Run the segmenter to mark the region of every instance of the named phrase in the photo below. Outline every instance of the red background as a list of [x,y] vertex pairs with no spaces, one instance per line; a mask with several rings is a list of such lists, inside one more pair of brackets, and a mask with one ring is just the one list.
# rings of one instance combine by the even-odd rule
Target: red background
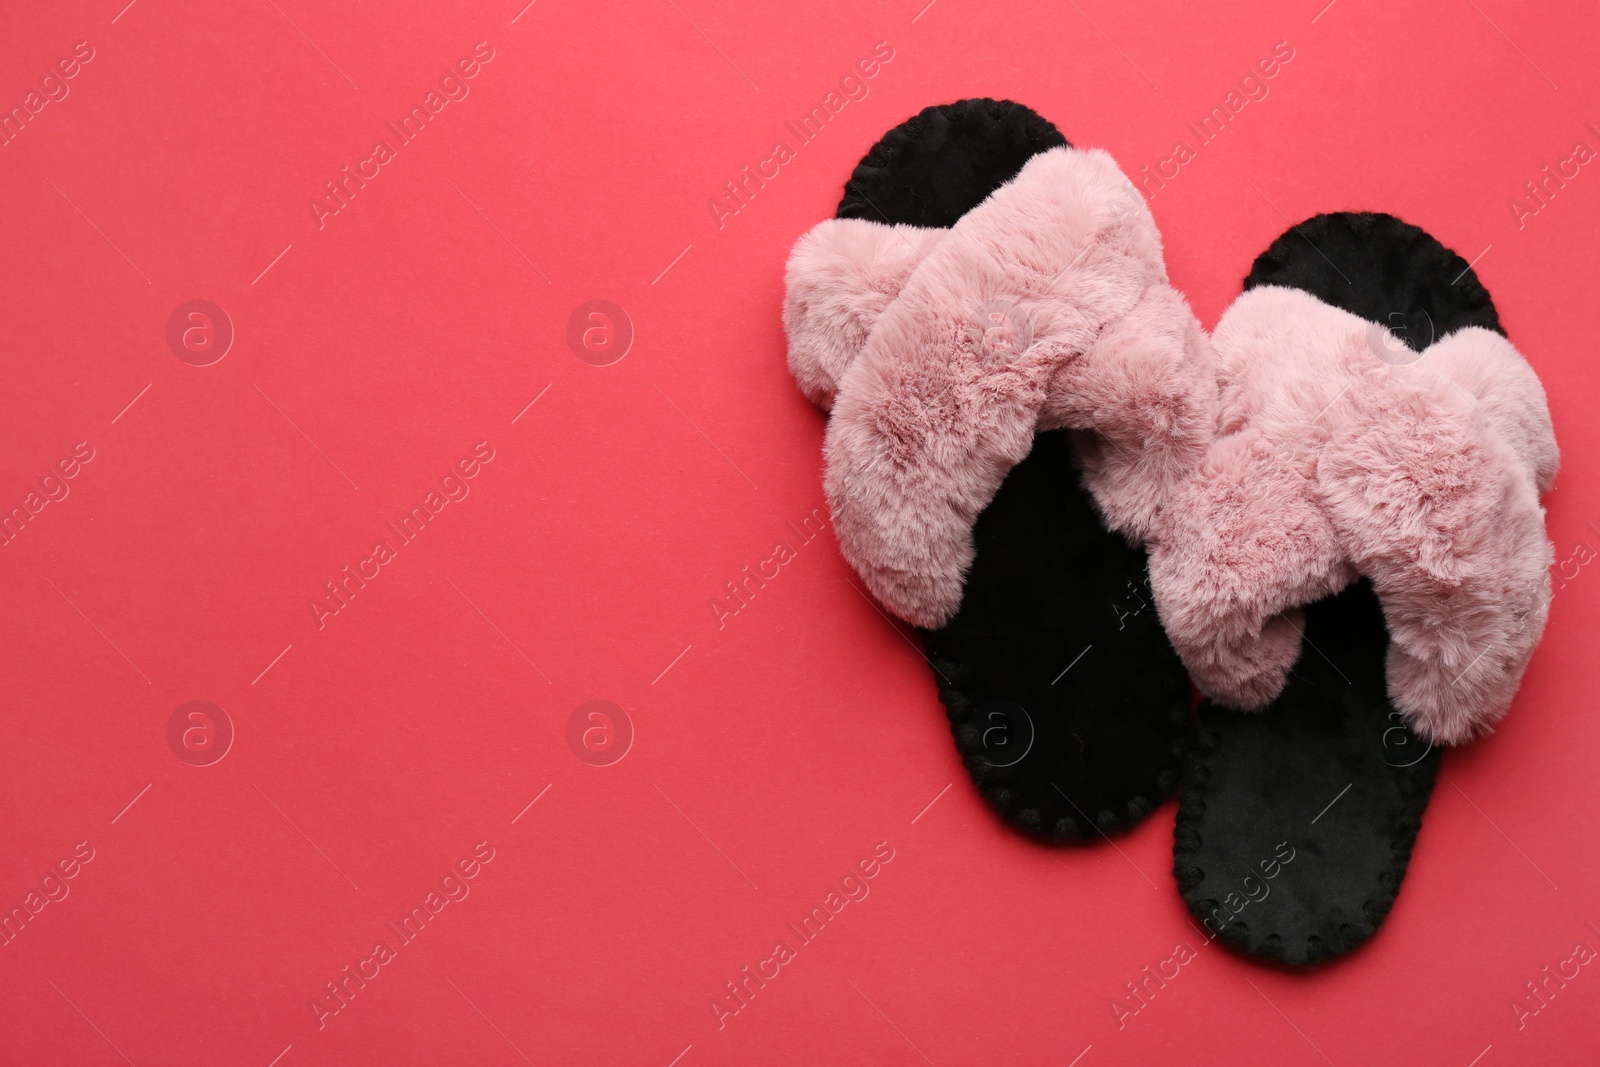
[[[1581,140],[1600,149],[1599,13],[1584,3],[1190,3],[1143,11],[1104,0],[995,6],[960,0],[716,5],[704,0],[332,4],[315,0],[101,0],[10,6],[0,17],[0,105],[15,105],[81,40],[95,56],[0,154],[0,285],[5,295],[0,507],[16,506],[78,441],[96,455],[0,554],[0,675],[5,693],[0,909],[16,908],[81,840],[96,856],[0,953],[0,1060],[8,1064],[748,1064],[1593,1063],[1600,1045],[1600,966],[1587,967],[1520,1028],[1511,1003],[1582,940],[1600,949],[1593,639],[1600,571],[1573,562],[1514,710],[1494,737],[1447,757],[1404,890],[1383,931],[1355,956],[1310,976],[1277,973],[1200,945],[1170,881],[1171,804],[1114,847],[1046,850],[1001,830],[968,785],[920,655],[858,594],[829,534],[799,548],[787,527],[818,507],[821,422],[786,375],[779,312],[786,249],[835,206],[848,171],[880,133],[926,105],[979,94],[1020,99],[1133,172],[1158,160],[1280,40],[1295,57],[1153,200],[1173,278],[1209,326],[1234,296],[1252,258],[1292,221],[1334,209],[1385,209],[1423,226],[1476,263],[1512,336],[1545,380],[1565,461],[1548,513],[1559,560],[1600,547],[1594,354],[1600,178],[1589,164],[1521,225],[1507,202]],[[494,50],[469,89],[320,229],[309,202],[481,40]],[[895,852],[859,900],[720,1029],[709,1003],[882,840]],[[470,888],[321,1028],[310,1002],[482,840],[496,851]],[[320,631],[309,603],[482,440],[496,458]],[[882,40],[894,58],[721,228],[709,203]],[[624,307],[637,335],[623,360],[600,368],[577,359],[564,338],[572,309],[596,298]],[[166,344],[167,317],[192,298],[220,304],[237,334],[220,363],[191,367]],[[622,762],[592,767],[568,747],[568,717],[592,698],[624,707],[636,734]],[[237,734],[220,763],[188,766],[166,741],[173,709],[199,698],[222,706]],[[720,629],[710,601],[783,539],[798,556]],[[1120,1019],[1111,1002],[1183,942],[1199,954],[1136,1015]]]

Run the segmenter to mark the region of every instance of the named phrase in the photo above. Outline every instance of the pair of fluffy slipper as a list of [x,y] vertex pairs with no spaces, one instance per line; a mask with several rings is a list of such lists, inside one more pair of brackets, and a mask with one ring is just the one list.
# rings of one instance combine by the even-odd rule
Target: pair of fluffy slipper
[[[1541,383],[1503,334],[1492,302],[1466,263],[1423,231],[1384,214],[1323,214],[1289,230],[1255,261],[1240,295],[1208,336],[1166,277],[1159,234],[1139,192],[1104,151],[1076,149],[1040,115],[1010,101],[970,100],[928,109],[886,135],[854,170],[836,215],[799,239],[788,261],[784,315],[790,368],[804,395],[828,412],[825,486],[841,551],[883,606],[918,628],[961,755],[982,796],[1001,817],[1028,834],[1051,841],[1101,837],[1136,824],[1181,785],[1174,849],[1176,881],[1190,911],[1217,938],[1253,955],[1307,965],[1344,953],[1373,933],[1394,903],[1445,746],[1471,741],[1504,715],[1546,620],[1550,555],[1539,497],[1555,476],[1557,453]],[[1190,678],[1207,698],[1194,710]]]

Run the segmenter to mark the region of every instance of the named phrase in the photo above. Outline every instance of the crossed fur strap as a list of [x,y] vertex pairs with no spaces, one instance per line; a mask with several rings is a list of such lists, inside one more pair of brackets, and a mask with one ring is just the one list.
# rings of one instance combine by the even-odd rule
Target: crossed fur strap
[[1203,692],[1234,707],[1261,708],[1276,698],[1301,650],[1300,607],[1365,576],[1373,581],[1389,625],[1388,694],[1418,733],[1437,743],[1460,743],[1486,730],[1505,713],[1547,619],[1551,555],[1538,496],[1554,479],[1558,456],[1543,390],[1530,367],[1504,337],[1483,328],[1464,328],[1415,355],[1386,330],[1299,291],[1264,285],[1239,297],[1209,340],[1166,278],[1158,233],[1141,197],[1104,152],[1060,147],[1035,156],[1016,177],[946,231],[837,219],[821,223],[797,242],[787,265],[784,319],[790,368],[806,397],[832,413],[825,440],[826,490],[841,551],[881,602],[910,623],[937,628],[957,611],[973,553],[972,525],[1041,429],[1090,430],[1084,479],[1109,527],[1149,546],[1152,587],[1168,635]]
[[791,370],[806,397],[832,413],[825,440],[825,487],[842,553],[883,605],[921,627],[939,627],[957,611],[973,556],[972,525],[1041,430],[1067,427],[1095,431],[1098,446],[1086,458],[1086,481],[1109,525],[1137,540],[1151,531],[1162,500],[1195,463],[1213,434],[1215,398],[1204,335],[1182,297],[1167,284],[1158,232],[1141,196],[1105,152],[1059,147],[1034,156],[1015,178],[945,231],[837,218],[821,223],[798,241],[787,264],[784,318]]
[[1218,434],[1191,476],[1168,501],[1149,545],[1152,588],[1166,631],[1202,691],[1230,705],[1260,709],[1277,696],[1302,648],[1300,606],[1337,591],[1361,574],[1373,581],[1390,632],[1386,683],[1390,698],[1418,733],[1435,743],[1456,744],[1486,731],[1507,709],[1546,621],[1552,553],[1538,496],[1553,483],[1559,459],[1542,385],[1524,359],[1503,336],[1481,327],[1467,327],[1415,353],[1386,330],[1297,290],[1265,286],[1245,292],[1226,312],[1211,337],[1219,390]]

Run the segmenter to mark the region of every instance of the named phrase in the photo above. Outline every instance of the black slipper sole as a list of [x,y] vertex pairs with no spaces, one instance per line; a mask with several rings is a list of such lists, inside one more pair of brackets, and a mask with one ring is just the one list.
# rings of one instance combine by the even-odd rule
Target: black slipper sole
[[[965,766],[991,808],[1012,826],[1050,842],[1095,837],[1131,827],[1161,803],[1177,786],[1189,721],[1190,689],[1185,669],[1165,636],[1149,593],[1145,552],[1105,528],[1083,483],[1069,431],[1039,433],[1029,456],[1013,469],[974,527],[976,555],[957,614],[941,629],[924,631],[925,648]],[[1032,155],[1068,142],[1039,115],[1016,103],[978,99],[928,109],[885,135],[856,168],[836,215],[928,227],[948,227],[1016,174]]]
[[[1387,698],[1384,663],[1389,641],[1379,601],[1365,579],[1306,608],[1303,651],[1281,696],[1261,713],[1243,713],[1202,703],[1195,744],[1186,767],[1175,832],[1174,863],[1179,890],[1191,914],[1222,942],[1253,956],[1294,965],[1317,964],[1348,952],[1376,932],[1397,897],[1435,780],[1441,753],[1411,732]],[[1243,288],[1269,284],[1302,289],[1325,302],[1386,326],[1415,351],[1467,325],[1502,331],[1492,302],[1466,262],[1421,230],[1388,215],[1342,213],[1317,216],[1283,234],[1256,262]]]
[[1384,659],[1388,639],[1378,599],[1364,580],[1305,609],[1304,651],[1279,699],[1258,715],[1202,704],[1195,746],[1186,768],[1175,831],[1175,876],[1187,907],[1211,935],[1248,954],[1291,964],[1315,964],[1349,951],[1376,931],[1396,899],[1434,782],[1441,754],[1406,728],[1386,697]]

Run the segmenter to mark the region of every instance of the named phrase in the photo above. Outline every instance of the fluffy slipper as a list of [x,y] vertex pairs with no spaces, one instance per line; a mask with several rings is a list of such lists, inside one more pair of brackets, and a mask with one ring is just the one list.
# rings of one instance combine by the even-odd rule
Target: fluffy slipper
[[1441,747],[1487,732],[1506,711],[1545,623],[1552,556],[1539,499],[1555,477],[1558,456],[1541,383],[1501,332],[1493,304],[1465,262],[1424,232],[1386,214],[1321,215],[1288,231],[1260,258],[1212,336],[1220,398],[1219,435],[1193,476],[1163,511],[1151,552],[1153,592],[1167,630],[1208,700],[1200,709],[1197,744],[1186,769],[1175,836],[1175,875],[1188,908],[1216,937],[1252,955],[1311,965],[1346,952],[1375,932],[1396,898],[1433,784]]
[[805,395],[831,414],[825,441],[826,491],[842,553],[883,606],[924,631],[925,647],[965,765],[990,806],[1014,827],[1050,841],[1098,836],[1137,823],[1176,788],[1188,718],[1189,684],[1149,602],[1145,552],[1137,545],[1213,431],[1215,398],[1204,337],[1183,299],[1167,284],[1159,237],[1141,196],[1104,152],[1076,150],[1043,118],[1014,102],[971,100],[928,109],[886,135],[854,171],[835,219],[820,224],[798,241],[788,262],[784,316],[791,370]]

